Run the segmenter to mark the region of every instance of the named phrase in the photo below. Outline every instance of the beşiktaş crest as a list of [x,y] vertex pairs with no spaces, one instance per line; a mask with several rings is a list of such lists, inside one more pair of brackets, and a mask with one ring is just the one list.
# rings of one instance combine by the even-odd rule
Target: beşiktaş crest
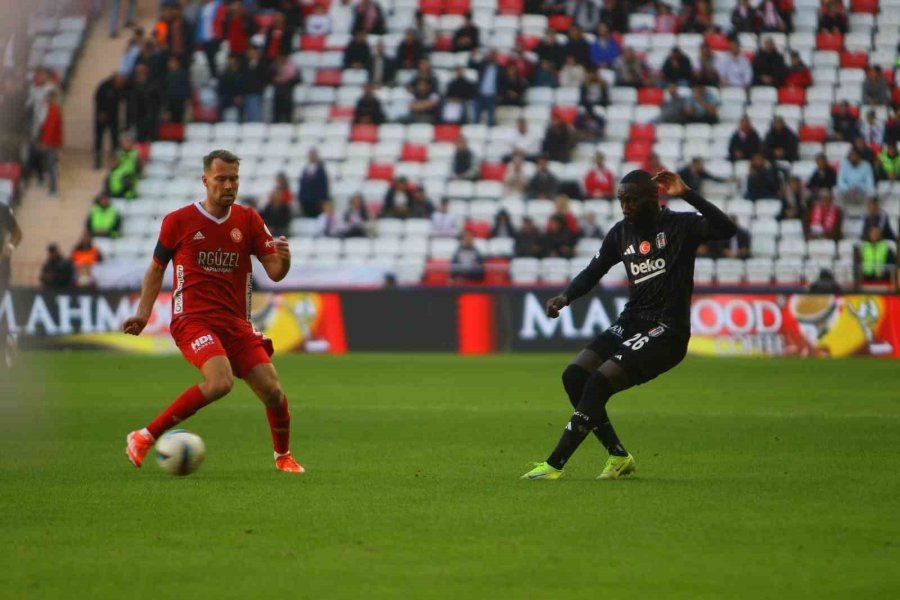
[[663,249],[666,245],[666,237],[664,232],[659,232],[656,237],[656,245],[658,249]]

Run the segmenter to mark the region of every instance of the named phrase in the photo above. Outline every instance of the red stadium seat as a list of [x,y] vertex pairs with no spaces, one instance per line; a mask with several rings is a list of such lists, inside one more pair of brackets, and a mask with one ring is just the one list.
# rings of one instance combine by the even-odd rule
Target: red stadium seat
[[828,134],[824,125],[801,125],[798,132],[799,140],[802,142],[815,142],[824,143]]
[[839,33],[833,33],[821,32],[817,34],[816,40],[817,44],[817,49],[821,51],[841,51],[843,48],[843,35]]
[[566,124],[571,125],[573,124],[578,112],[578,108],[574,106],[554,106],[552,110],[552,114],[561,118]]
[[329,119],[333,121],[349,121],[353,119],[354,115],[354,107],[350,106],[335,106],[330,106],[329,113]]
[[435,41],[434,50],[441,52],[448,52],[452,50],[453,43],[452,36],[448,34],[443,34],[436,36]]
[[138,142],[136,145],[139,155],[140,159],[142,163],[146,164],[150,157],[150,142]]
[[505,178],[506,166],[503,162],[482,162],[480,176],[482,180],[490,180],[502,182]]
[[158,139],[164,141],[180,142],[184,140],[185,128],[183,123],[165,122],[160,124],[158,131]]
[[851,12],[856,13],[877,14],[879,5],[878,0],[851,0]]
[[443,0],[419,0],[419,8],[422,13],[428,15],[440,15],[443,11]]
[[507,285],[510,283],[509,276],[509,259],[503,258],[487,258],[484,260],[485,268],[485,275],[484,284],[489,285]]
[[450,260],[429,259],[426,264],[425,274],[423,280],[423,284],[428,285],[448,285],[450,281],[450,271],[451,267]]
[[498,14],[505,15],[521,15],[523,11],[523,0],[498,0],[497,9]]
[[631,162],[644,162],[652,152],[652,142],[644,140],[634,140],[626,144],[625,151],[625,160]]
[[470,9],[470,4],[469,0],[446,0],[444,7],[445,14],[460,15],[465,15]]
[[300,45],[300,51],[321,51],[325,50],[326,36],[311,36],[305,35],[301,36]]
[[645,123],[633,123],[630,128],[629,138],[633,141],[653,142],[655,139],[655,127],[653,124]]
[[[849,110],[850,114],[856,119],[859,119],[860,110],[859,106],[854,104],[849,104]],[[837,111],[838,104],[832,104],[832,115]]]
[[728,51],[728,39],[726,35],[719,33],[705,34],[705,40],[707,44],[712,51]]
[[464,229],[472,233],[476,238],[487,239],[490,237],[490,232],[492,227],[491,223],[487,221],[471,220],[467,220]]
[[892,89],[892,102],[895,104],[900,104],[900,87]]
[[548,26],[552,29],[558,32],[566,32],[572,27],[572,17],[568,15],[552,15],[548,17]]
[[854,69],[854,68],[863,69],[867,68],[868,64],[868,54],[865,52],[854,52],[846,51],[841,54],[840,61],[840,67]]
[[378,138],[378,126],[370,124],[357,124],[352,127],[350,138],[352,142],[359,142],[376,143]]
[[664,90],[660,88],[642,88],[638,90],[638,104],[645,105],[654,105],[661,106],[664,100]]
[[256,24],[258,29],[263,30],[268,30],[271,26],[273,22],[274,18],[274,13],[259,13],[254,16],[254,20]]
[[434,142],[456,142],[460,137],[460,126],[451,124],[440,124],[435,125],[434,134]]
[[315,85],[320,86],[332,86],[336,87],[341,85],[342,79],[342,73],[341,69],[321,69],[316,72]]
[[783,87],[779,89],[778,96],[778,103],[782,104],[803,106],[805,103],[805,91],[803,88],[795,87]]
[[393,176],[394,168],[392,164],[388,164],[370,163],[368,171],[368,178],[375,180],[383,180],[389,182],[393,180]]
[[406,143],[402,146],[401,156],[401,160],[408,162],[427,162],[427,145]]
[[532,50],[539,44],[541,40],[540,36],[526,35],[521,34],[517,37],[517,41],[522,43],[527,50]]

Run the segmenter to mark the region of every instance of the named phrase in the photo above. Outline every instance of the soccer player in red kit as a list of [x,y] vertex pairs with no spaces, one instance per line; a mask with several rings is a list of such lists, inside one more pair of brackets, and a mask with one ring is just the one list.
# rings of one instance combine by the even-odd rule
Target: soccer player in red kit
[[123,332],[138,336],[146,325],[161,288],[167,264],[172,260],[174,269],[171,333],[184,357],[202,372],[203,382],[186,390],[167,408],[144,428],[128,433],[126,454],[136,468],[162,433],[193,415],[196,411],[229,393],[235,376],[242,378],[265,405],[274,445],[276,468],[283,472],[304,473],[304,468],[294,460],[289,449],[290,419],[288,404],[270,357],[273,352],[272,342],[255,329],[250,322],[252,277],[250,255],[256,255],[272,281],[281,281],[290,269],[290,250],[286,238],[274,239],[255,210],[234,204],[238,190],[239,158],[226,150],[216,150],[204,157],[202,181],[207,191],[206,198],[172,212],[164,218],[152,263],[144,277],[137,314],[124,321]]

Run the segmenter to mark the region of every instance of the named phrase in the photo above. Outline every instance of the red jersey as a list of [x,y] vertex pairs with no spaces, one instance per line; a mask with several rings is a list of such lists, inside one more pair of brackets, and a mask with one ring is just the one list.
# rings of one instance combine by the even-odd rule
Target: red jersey
[[276,252],[274,240],[256,210],[234,204],[225,217],[218,219],[206,211],[199,201],[169,213],[163,220],[159,239],[153,259],[163,267],[172,259],[174,269],[173,278],[172,319],[182,315],[222,317],[226,316],[249,320],[251,307],[252,275],[251,255],[262,257]]
[[606,198],[612,196],[615,183],[614,174],[608,168],[600,169],[595,167],[588,172],[584,181],[584,185],[588,198]]

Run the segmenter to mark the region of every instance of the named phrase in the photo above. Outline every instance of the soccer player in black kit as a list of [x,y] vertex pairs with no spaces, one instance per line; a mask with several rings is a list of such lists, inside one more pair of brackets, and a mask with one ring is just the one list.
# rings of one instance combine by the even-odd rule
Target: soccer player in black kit
[[[590,433],[594,433],[610,454],[599,479],[615,479],[635,471],[635,461],[620,441],[607,414],[606,405],[612,395],[651,380],[677,365],[685,356],[690,336],[690,301],[693,288],[694,261],[698,245],[712,239],[728,239],[736,233],[736,226],[727,215],[687,186],[678,175],[664,170],[653,177],[646,171],[634,170],[621,179],[618,195],[624,218],[612,228],[588,266],[574,278],[563,293],[549,300],[546,309],[549,317],[556,318],[564,307],[591,291],[612,266],[621,261],[625,264],[629,280],[629,300],[616,323],[596,337],[563,372],[563,386],[575,410],[556,447],[545,462],[536,464],[522,479],[559,479],[567,461]],[[676,212],[659,206],[659,187],[670,196],[683,198],[701,214]]]

